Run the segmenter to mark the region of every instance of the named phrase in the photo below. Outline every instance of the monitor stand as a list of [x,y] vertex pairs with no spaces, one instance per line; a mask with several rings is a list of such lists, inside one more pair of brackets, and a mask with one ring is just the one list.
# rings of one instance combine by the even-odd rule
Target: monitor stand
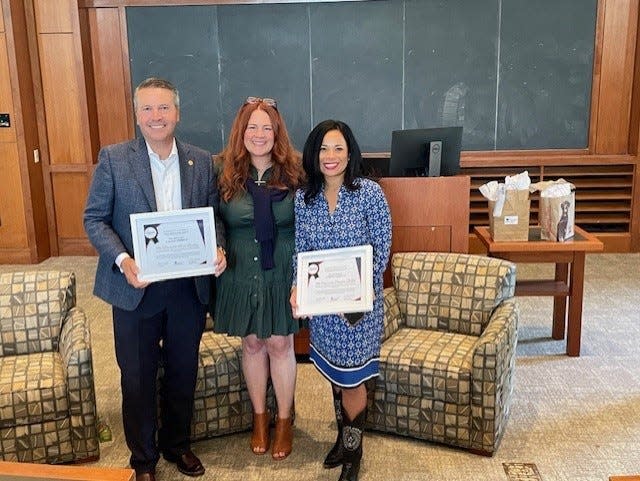
[[404,171],[404,176],[407,177],[427,177],[428,175],[428,170],[423,167],[412,167],[410,168],[405,168]]

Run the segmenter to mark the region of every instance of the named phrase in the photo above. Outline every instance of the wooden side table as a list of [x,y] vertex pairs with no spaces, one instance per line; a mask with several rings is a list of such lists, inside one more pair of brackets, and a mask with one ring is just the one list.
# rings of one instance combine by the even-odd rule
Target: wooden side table
[[509,260],[516,263],[555,263],[555,276],[553,280],[517,280],[515,294],[519,296],[554,296],[552,339],[564,339],[566,322],[567,336],[566,354],[570,356],[580,356],[580,350],[585,258],[587,252],[601,252],[604,244],[593,235],[576,226],[574,238],[563,242],[540,240],[540,227],[530,227],[528,241],[511,241],[497,242],[492,240],[488,227],[474,227],[474,232],[485,247],[489,255]]

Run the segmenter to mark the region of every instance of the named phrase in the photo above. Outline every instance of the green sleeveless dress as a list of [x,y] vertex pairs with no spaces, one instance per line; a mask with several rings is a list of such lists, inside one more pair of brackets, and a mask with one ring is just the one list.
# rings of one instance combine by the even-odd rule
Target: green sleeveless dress
[[[224,273],[217,279],[214,321],[214,331],[242,337],[255,333],[259,338],[267,338],[273,335],[286,335],[298,332],[299,322],[293,318],[289,301],[293,275],[292,258],[295,248],[293,194],[286,196],[282,201],[273,202],[272,206],[276,227],[274,258],[275,268],[268,270],[261,269],[260,246],[255,237],[253,199],[249,193],[242,192],[228,202],[220,201],[220,212],[225,225],[226,233],[227,267]],[[268,180],[272,170],[267,170],[264,174],[262,180]],[[250,174],[257,180],[257,170],[252,167]]]

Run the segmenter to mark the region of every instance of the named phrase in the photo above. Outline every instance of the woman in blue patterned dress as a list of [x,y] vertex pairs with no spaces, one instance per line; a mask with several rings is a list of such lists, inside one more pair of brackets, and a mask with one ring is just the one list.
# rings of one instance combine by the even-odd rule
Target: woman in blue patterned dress
[[[357,481],[362,451],[362,439],[367,398],[365,382],[379,374],[380,339],[383,328],[383,274],[390,254],[391,238],[391,219],[387,202],[379,185],[361,176],[361,152],[349,126],[340,121],[326,120],[317,125],[308,136],[303,153],[303,165],[307,178],[305,187],[297,191],[294,203],[296,253],[369,244],[373,247],[373,259],[374,307],[353,324],[341,313],[313,317],[310,322],[310,359],[321,373],[331,382],[338,430],[337,441],[323,462],[326,469],[342,465],[340,481]],[[295,284],[290,297],[294,315],[297,310]]]

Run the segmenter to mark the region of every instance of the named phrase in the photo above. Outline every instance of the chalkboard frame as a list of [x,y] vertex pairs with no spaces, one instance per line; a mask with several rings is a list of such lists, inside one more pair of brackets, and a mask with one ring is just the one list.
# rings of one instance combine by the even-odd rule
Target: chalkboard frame
[[158,0],[78,0],[78,4],[79,8],[96,8],[117,7],[140,6],[182,6],[227,5],[258,4],[280,4],[303,3],[328,3],[351,2],[382,1],[387,0],[166,0],[162,1]]

